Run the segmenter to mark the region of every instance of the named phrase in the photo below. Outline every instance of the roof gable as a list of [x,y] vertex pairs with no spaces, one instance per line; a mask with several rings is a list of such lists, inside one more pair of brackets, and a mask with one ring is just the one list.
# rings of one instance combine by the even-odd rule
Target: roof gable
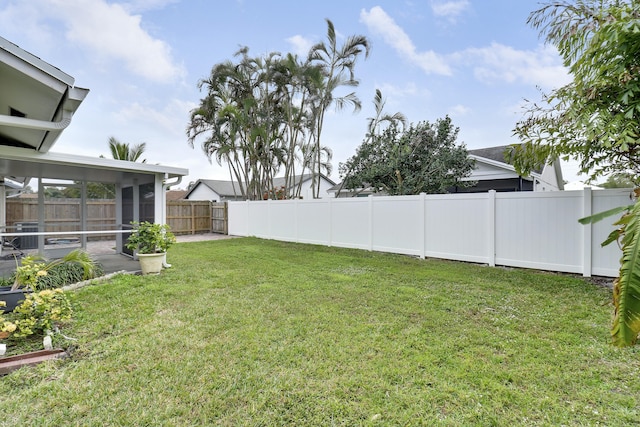
[[33,149],[42,152],[47,152],[54,144],[62,132],[69,125],[73,115],[88,93],[87,89],[74,87],[74,78],[0,36],[0,145]]

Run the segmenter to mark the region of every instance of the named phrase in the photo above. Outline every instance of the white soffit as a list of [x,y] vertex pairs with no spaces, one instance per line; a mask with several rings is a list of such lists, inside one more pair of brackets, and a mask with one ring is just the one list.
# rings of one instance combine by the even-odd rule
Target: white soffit
[[0,147],[0,176],[15,177],[19,182],[21,177],[79,180],[94,182],[127,182],[133,179],[141,179],[154,177],[159,173],[167,178],[173,178],[188,175],[188,169],[167,166],[110,159],[49,152],[43,153],[27,149],[12,147]]

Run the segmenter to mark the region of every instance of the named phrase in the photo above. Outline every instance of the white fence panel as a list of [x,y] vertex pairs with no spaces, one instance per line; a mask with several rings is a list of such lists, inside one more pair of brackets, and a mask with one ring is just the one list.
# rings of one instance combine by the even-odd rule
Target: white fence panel
[[248,217],[249,211],[248,202],[239,202],[235,203],[228,203],[228,235],[247,236],[251,235],[249,232],[249,221]]
[[372,198],[335,199],[331,201],[331,225],[332,223],[331,245],[333,246],[364,249],[371,249],[372,228],[371,225],[371,214]]
[[296,223],[297,217],[294,200],[284,200],[272,201],[267,201],[268,213],[269,235],[271,239],[286,241],[297,241],[296,230]]
[[580,225],[578,219],[602,211],[629,204],[629,190],[587,190],[580,191],[532,193],[533,192],[464,194],[279,201],[229,202],[229,234],[371,250],[499,265],[606,276],[617,276],[621,250],[614,244],[602,249],[600,244],[614,228],[612,224],[619,216],[591,225]]
[[[599,222],[592,225],[592,243],[587,247],[592,247],[592,274],[613,277],[618,276],[619,265],[622,254],[618,245],[614,242],[603,248],[601,244],[616,227],[612,224],[619,219],[621,215],[619,214],[607,218]],[[602,212],[617,206],[624,206],[633,203],[630,197],[632,193],[632,189],[616,189],[618,190],[598,191],[592,191],[592,213]]]
[[425,255],[431,257],[473,262],[490,263],[489,243],[488,193],[480,194],[464,194],[427,196],[425,203],[425,232],[426,236],[425,249]]
[[332,231],[330,227],[331,223],[330,203],[330,199],[320,199],[318,200],[297,200],[297,231],[298,241],[302,243],[330,245]]
[[418,256],[422,255],[422,249],[424,237],[422,222],[424,217],[421,206],[424,202],[420,196],[412,196],[399,199],[392,197],[382,197],[370,198],[373,204],[372,219],[372,250]]
[[249,222],[248,227],[249,235],[267,239],[272,238],[269,231],[270,230],[269,223],[269,204],[266,202],[243,202],[246,204],[248,211],[247,217]]
[[583,215],[583,201],[581,192],[552,192],[530,193],[522,192],[518,193],[496,193],[496,264],[577,273],[582,273],[582,237],[585,227],[577,222]]

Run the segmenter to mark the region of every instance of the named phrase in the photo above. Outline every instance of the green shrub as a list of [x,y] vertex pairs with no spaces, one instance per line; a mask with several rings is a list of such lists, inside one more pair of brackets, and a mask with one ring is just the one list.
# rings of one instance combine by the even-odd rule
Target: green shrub
[[[53,289],[58,288],[85,280],[85,272],[83,268],[80,264],[73,262],[67,262],[53,267],[48,271],[46,276],[38,277],[36,288],[39,290],[48,289]],[[89,279],[104,275],[104,270],[101,265],[97,264],[95,270],[95,274],[91,277]]]
[[15,326],[13,337],[18,338],[25,337],[36,334],[43,334],[49,331],[53,332],[59,323],[69,321],[72,316],[72,310],[71,303],[68,296],[60,289],[53,289],[25,295],[25,300],[13,311],[13,322]]

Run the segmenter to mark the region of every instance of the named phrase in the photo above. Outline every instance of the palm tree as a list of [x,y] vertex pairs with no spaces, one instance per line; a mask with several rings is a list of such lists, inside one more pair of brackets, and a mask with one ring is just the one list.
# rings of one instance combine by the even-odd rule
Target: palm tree
[[[407,120],[404,114],[397,112],[392,115],[384,112],[384,107],[386,103],[382,95],[381,90],[377,89],[373,101],[375,109],[375,116],[368,119],[368,128],[364,143],[370,142],[373,138],[382,133],[383,129],[381,128],[382,124],[388,124],[389,126],[402,125],[402,130],[406,129]],[[351,174],[352,170],[347,166],[345,166],[344,177],[335,197],[339,197],[344,186]]]
[[313,184],[313,196],[318,198],[320,186],[320,175],[322,164],[321,134],[326,111],[333,103],[338,111],[348,105],[352,105],[355,113],[360,110],[361,104],[355,93],[351,92],[341,97],[334,97],[334,93],[341,86],[355,87],[359,84],[354,75],[354,69],[357,58],[364,51],[366,59],[370,51],[370,46],[366,37],[360,35],[348,37],[342,46],[338,48],[335,28],[331,20],[327,19],[327,43],[321,42],[315,45],[310,49],[308,57],[309,63],[318,65],[322,71],[322,80],[316,81],[317,94],[313,110],[313,117],[311,133],[313,137],[315,146],[314,151],[315,156],[312,160]]
[[[130,161],[135,162],[141,157],[144,152],[146,147],[146,143],[142,143],[131,146],[127,143],[119,142],[115,137],[110,137],[108,143],[113,159],[120,160]],[[146,163],[146,159],[142,159],[141,163]]]

